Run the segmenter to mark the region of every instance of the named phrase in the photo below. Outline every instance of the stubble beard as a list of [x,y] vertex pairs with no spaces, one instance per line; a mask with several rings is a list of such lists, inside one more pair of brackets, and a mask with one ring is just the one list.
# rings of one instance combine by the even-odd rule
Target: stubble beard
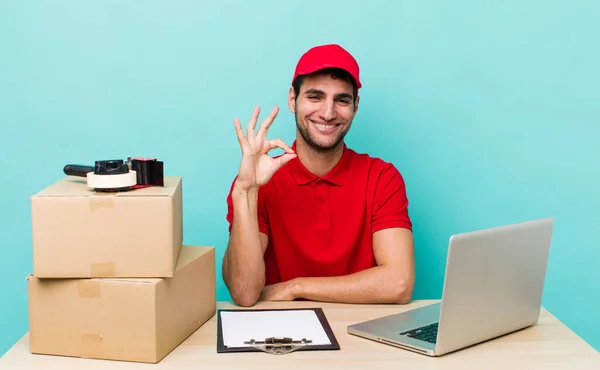
[[342,131],[334,142],[330,145],[324,146],[318,143],[312,136],[308,127],[309,123],[305,122],[307,126],[302,126],[299,122],[298,114],[296,112],[295,119],[297,128],[305,142],[307,143],[310,148],[318,152],[323,153],[333,152],[337,148],[342,144],[348,130]]

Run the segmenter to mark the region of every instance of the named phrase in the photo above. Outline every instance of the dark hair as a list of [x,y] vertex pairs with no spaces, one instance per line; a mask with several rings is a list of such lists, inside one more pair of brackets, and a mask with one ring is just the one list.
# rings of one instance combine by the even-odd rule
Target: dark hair
[[310,74],[304,75],[299,75],[296,79],[293,84],[294,93],[296,98],[298,97],[302,83],[304,82],[305,77],[309,76],[322,75],[330,75],[334,79],[339,79],[344,80],[351,83],[353,87],[353,103],[356,103],[357,95],[358,91],[357,90],[356,83],[353,77],[346,71],[342,69],[338,68],[327,68],[316,71]]

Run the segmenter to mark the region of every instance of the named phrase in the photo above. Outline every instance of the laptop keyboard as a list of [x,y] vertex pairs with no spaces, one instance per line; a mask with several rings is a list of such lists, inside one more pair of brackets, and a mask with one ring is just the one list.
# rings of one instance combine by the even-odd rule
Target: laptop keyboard
[[405,335],[409,337],[436,344],[437,333],[438,331],[438,323],[428,325],[424,326],[408,331],[400,333],[400,335]]

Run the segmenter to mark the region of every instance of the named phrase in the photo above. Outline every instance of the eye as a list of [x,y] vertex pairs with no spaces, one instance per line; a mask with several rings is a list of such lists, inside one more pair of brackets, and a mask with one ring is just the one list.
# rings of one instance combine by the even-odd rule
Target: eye
[[317,95],[310,95],[307,97],[311,100],[315,100],[319,99],[319,96]]
[[344,105],[347,105],[351,103],[349,99],[342,99],[338,101],[340,102],[340,103]]

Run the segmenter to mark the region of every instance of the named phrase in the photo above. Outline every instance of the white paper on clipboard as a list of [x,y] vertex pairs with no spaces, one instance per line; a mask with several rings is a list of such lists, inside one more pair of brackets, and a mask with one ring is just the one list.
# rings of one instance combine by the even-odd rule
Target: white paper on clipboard
[[310,345],[330,345],[331,342],[324,328],[314,310],[307,310],[299,309],[297,310],[233,311],[221,311],[220,314],[222,329],[223,343],[226,347],[249,347],[252,345],[243,343],[252,339],[262,341],[271,337],[287,337],[296,340],[306,339],[311,340]]

